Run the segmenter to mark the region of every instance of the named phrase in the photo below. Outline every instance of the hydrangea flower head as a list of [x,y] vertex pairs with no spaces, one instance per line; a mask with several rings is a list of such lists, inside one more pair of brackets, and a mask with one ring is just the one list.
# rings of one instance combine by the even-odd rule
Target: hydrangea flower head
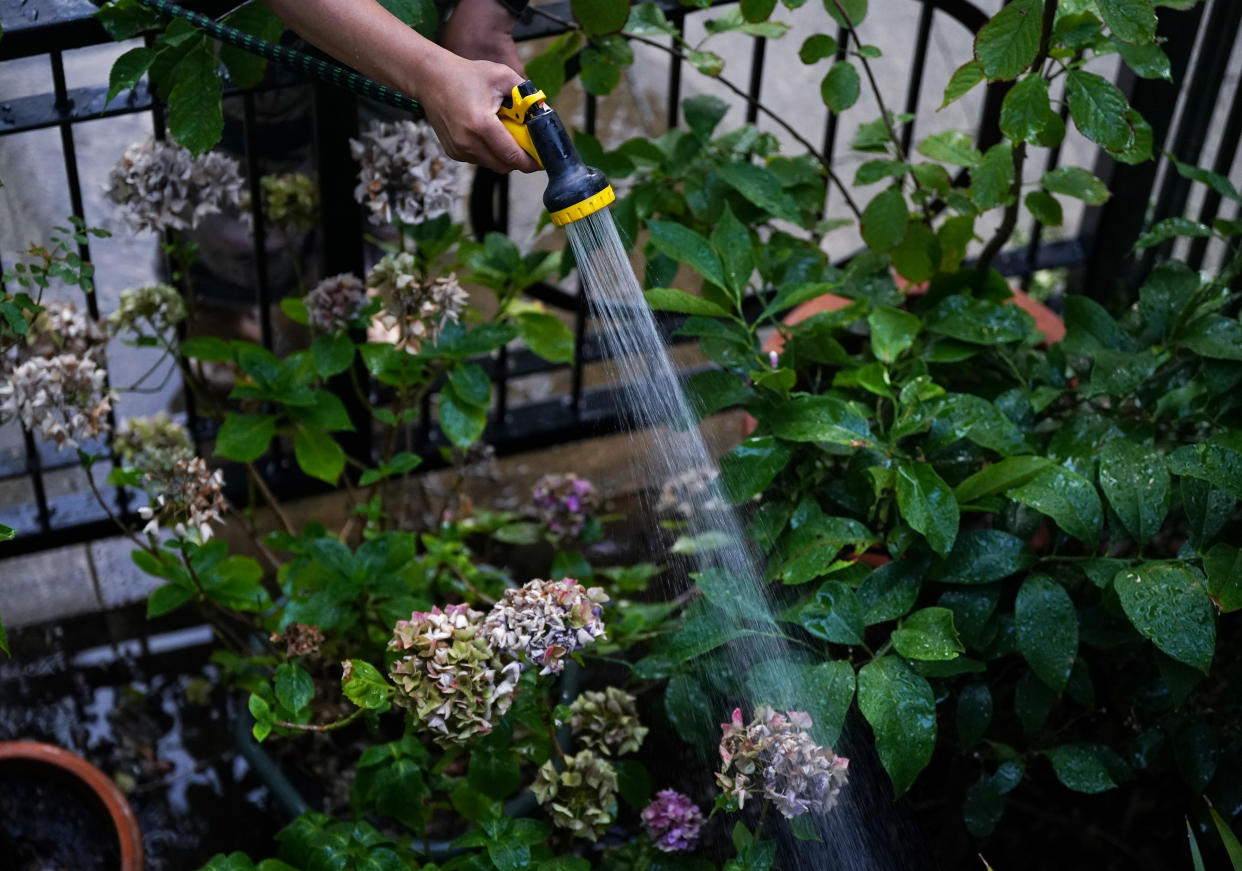
[[384,308],[379,320],[388,328],[400,331],[399,345],[416,351],[423,338],[436,342],[447,324],[458,322],[469,298],[454,273],[430,279],[422,278],[414,255],[407,251],[384,255],[367,277],[367,284],[381,296]]
[[447,157],[430,125],[406,120],[395,122],[375,122],[359,139],[350,141],[352,157],[359,165],[359,180],[354,192],[356,200],[368,207],[370,223],[378,225],[391,224],[395,219],[407,224],[416,224],[435,218],[447,211],[457,195],[459,165]]
[[483,634],[495,649],[505,651],[516,660],[540,667],[540,674],[554,674],[562,671],[567,657],[605,634],[601,605],[609,599],[600,587],[585,588],[571,577],[556,581],[533,580],[519,588],[506,590],[501,600],[494,605],[483,624]]
[[570,706],[573,713],[570,723],[575,739],[584,746],[604,755],[623,755],[638,751],[649,729],[641,724],[637,714],[634,696],[619,688],[610,686],[603,691],[587,691],[578,696]]
[[648,835],[659,850],[666,853],[691,851],[697,845],[703,820],[702,812],[688,797],[671,789],[666,789],[659,792],[656,797],[641,813],[641,818]]
[[175,532],[180,537],[195,536],[201,541],[209,540],[213,534],[213,525],[222,521],[227,504],[223,495],[224,480],[222,470],[209,468],[201,457],[177,458],[170,469],[150,469],[146,476],[148,490],[152,493],[152,503],[139,509],[140,516],[148,522],[144,529],[145,533],[154,534],[162,524],[172,524]]
[[848,760],[817,744],[807,731],[813,724],[806,712],[788,711],[783,714],[766,705],[758,705],[750,723],[745,723],[740,709],[735,709],[729,722],[722,724],[723,734],[719,749],[722,765],[716,779],[723,792],[737,800],[740,808],[752,794],[760,794],[771,801],[787,819],[809,812],[827,812],[835,806],[840,792],[847,782]]
[[341,332],[353,326],[368,301],[365,287],[359,279],[348,273],[323,278],[303,299],[309,324],[320,330],[331,333]]
[[153,416],[129,418],[127,428],[115,436],[114,449],[125,465],[132,466],[149,475],[165,475],[172,472],[178,461],[188,461],[194,458],[194,448],[185,427],[173,419],[164,411]]
[[109,329],[115,336],[129,331],[140,336],[146,335],[148,327],[156,333],[163,334],[173,329],[187,317],[187,308],[181,295],[176,289],[166,284],[161,283],[139,287],[122,292],[117,307],[108,318]]
[[243,200],[244,181],[237,160],[217,152],[207,152],[196,159],[188,149],[170,140],[158,140],[150,136],[129,146],[111,171],[105,193],[135,230],[182,230],[195,227],[207,216],[240,206]]
[[572,474],[547,474],[538,479],[532,489],[532,501],[536,510],[550,531],[557,536],[572,538],[581,533],[587,518],[595,506],[594,488],[590,481]]
[[318,219],[318,194],[313,179],[303,173],[267,174],[260,179],[265,218],[274,225],[288,231],[305,231],[314,227]]
[[492,731],[494,718],[503,715],[510,707],[520,674],[518,662],[503,664],[482,632],[483,614],[463,603],[411,614],[411,619],[398,621],[388,648],[404,654],[390,665],[390,676],[400,691],[397,699],[412,711],[419,721],[433,732],[436,741],[445,746],[464,743],[474,737]]
[[595,841],[603,834],[615,819],[616,812],[618,783],[615,769],[606,761],[589,750],[583,750],[575,755],[566,757],[564,770],[558,772],[550,759],[542,765],[531,788],[539,803],[548,807],[554,825],[570,832],[573,836]]
[[88,312],[71,302],[55,300],[47,302],[31,324],[26,337],[26,344],[18,348],[18,361],[24,361],[34,357],[48,358],[63,354],[67,354],[83,358],[101,353],[107,337],[100,324],[89,316]]
[[18,365],[0,381],[0,422],[18,417],[26,427],[46,440],[54,441],[60,450],[64,447],[79,448],[83,441],[100,438],[112,429],[108,416],[113,396],[107,391],[106,372],[90,355],[82,357],[70,353],[47,357],[36,357]]

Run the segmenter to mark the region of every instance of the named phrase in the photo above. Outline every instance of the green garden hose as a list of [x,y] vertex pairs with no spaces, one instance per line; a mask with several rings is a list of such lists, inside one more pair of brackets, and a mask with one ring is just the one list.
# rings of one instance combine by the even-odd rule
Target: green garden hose
[[299,71],[312,77],[349,90],[356,94],[408,111],[418,118],[425,116],[421,105],[412,98],[365,76],[328,61],[272,43],[166,0],[136,0],[139,4],[159,14],[184,19],[216,39],[234,45],[248,52]]

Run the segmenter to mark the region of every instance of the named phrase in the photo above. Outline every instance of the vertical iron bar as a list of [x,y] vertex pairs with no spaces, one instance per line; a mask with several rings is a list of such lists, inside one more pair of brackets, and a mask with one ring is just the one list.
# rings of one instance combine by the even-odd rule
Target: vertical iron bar
[[[838,128],[838,116],[829,109],[827,115],[822,151],[825,161],[831,164],[833,160],[833,155]],[[833,62],[839,62],[845,59],[847,42],[849,36],[847,28],[840,26],[837,32],[837,41],[838,49]],[[825,191],[821,215],[826,215],[828,211],[828,202],[831,191],[830,181],[825,176]]]
[[[668,101],[666,109],[666,125],[669,130],[677,127],[680,114],[681,80],[682,62],[679,56],[671,56],[670,61],[668,96]],[[677,28],[677,37],[670,37],[674,49],[677,49],[677,38],[684,37],[685,27],[685,15],[678,11],[671,14],[672,18],[671,23]]]
[[[935,7],[931,0],[923,0],[919,18],[915,48],[909,80],[905,113],[913,115],[917,115],[919,101]],[[913,137],[915,120],[911,119],[903,125],[901,136],[901,146],[903,153],[909,153]]]
[[[1227,177],[1232,170],[1237,154],[1240,139],[1242,139],[1242,101],[1235,95],[1213,165],[1213,171]],[[1222,197],[1216,190],[1208,189],[1198,219],[1201,222],[1210,226],[1218,214]],[[1205,238],[1194,238],[1192,242],[1187,260],[1193,269],[1199,269],[1204,260],[1209,240]]]
[[752,52],[748,93],[749,99],[746,109],[746,122],[754,125],[757,121],[764,68],[766,45],[766,37],[755,37]]
[[[271,298],[268,267],[266,256],[266,233],[257,141],[257,130],[254,95],[251,90],[242,94],[243,106],[243,147],[251,202],[252,236],[255,265],[256,297],[263,346],[270,351],[273,346],[271,315]],[[291,256],[296,256],[296,252],[290,252]]]
[[35,494],[40,528],[43,533],[51,532],[50,511],[43,480],[41,456],[32,435],[23,423],[21,426],[25,448],[27,469]]

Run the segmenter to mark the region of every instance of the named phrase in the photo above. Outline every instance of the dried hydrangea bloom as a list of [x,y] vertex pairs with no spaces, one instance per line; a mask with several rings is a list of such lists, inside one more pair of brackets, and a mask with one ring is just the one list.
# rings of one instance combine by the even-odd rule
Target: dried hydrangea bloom
[[343,331],[355,325],[361,311],[366,307],[368,299],[363,282],[351,274],[346,273],[323,278],[303,299],[309,324],[317,329],[333,333]]
[[59,449],[66,447],[79,448],[84,441],[100,438],[110,430],[108,415],[113,399],[106,386],[106,371],[89,356],[81,357],[71,354],[62,354],[51,357],[37,357],[19,364],[0,383],[0,422],[18,417],[26,427],[44,439],[54,441]]
[[159,283],[122,291],[116,310],[107,319],[109,328],[113,335],[131,332],[139,336],[147,335],[148,328],[155,334],[167,334],[184,320],[188,314],[186,305],[180,293],[170,285]]
[[46,303],[43,310],[36,315],[27,333],[25,345],[18,347],[18,360],[22,361],[37,357],[51,357],[67,354],[82,358],[94,355],[101,350],[106,343],[107,337],[99,322],[91,318],[88,312],[72,302],[52,301]]
[[136,467],[142,472],[155,475],[171,473],[179,461],[188,461],[194,458],[194,447],[184,426],[174,420],[164,411],[153,416],[130,418],[124,431],[118,433],[114,441],[114,449],[124,465]]
[[686,796],[671,789],[659,791],[656,798],[641,812],[641,818],[647,833],[658,850],[666,853],[691,851],[697,846],[704,817],[699,808]]
[[731,721],[722,725],[723,734],[719,749],[722,765],[716,779],[723,793],[736,799],[740,808],[752,794],[760,794],[771,801],[787,819],[809,812],[827,812],[835,806],[840,792],[847,782],[848,760],[838,756],[829,748],[820,747],[806,731],[813,725],[806,712],[789,711],[782,715],[767,705],[758,705],[751,723],[745,724],[740,709],[733,710]]
[[614,768],[606,761],[588,750],[583,750],[575,755],[566,757],[564,771],[558,772],[550,760],[541,766],[531,789],[540,804],[548,806],[554,825],[570,832],[573,836],[595,841],[604,833],[614,820],[616,812],[617,776]]
[[547,474],[538,479],[532,489],[532,501],[534,508],[550,531],[559,537],[575,537],[580,534],[590,513],[595,507],[594,487],[589,480],[571,474]]
[[525,665],[537,665],[541,675],[560,673],[569,655],[605,635],[601,604],[608,601],[608,597],[599,586],[587,589],[570,577],[557,581],[533,580],[519,588],[506,590],[501,600],[493,606],[483,625],[483,634],[494,649],[504,651]]
[[318,220],[318,196],[314,180],[304,173],[267,174],[260,179],[265,218],[271,224],[290,231],[305,231],[314,227]]
[[607,687],[603,692],[587,691],[578,696],[570,706],[573,713],[570,723],[575,739],[584,746],[604,755],[620,755],[637,752],[649,730],[639,721],[635,705],[636,698],[618,687]]
[[321,630],[316,626],[291,622],[285,629],[283,633],[272,633],[268,639],[273,643],[284,643],[287,657],[302,656],[313,656],[318,653],[324,640],[324,636]]
[[718,471],[710,466],[703,466],[690,469],[665,482],[656,505],[656,512],[660,514],[677,514],[685,518],[689,518],[723,510],[726,506],[718,491]]
[[457,195],[459,165],[447,157],[430,125],[407,120],[397,122],[376,122],[357,140],[351,139],[351,155],[359,164],[359,181],[354,193],[357,201],[366,205],[371,223],[381,225],[393,223],[394,219],[406,224],[418,224],[447,212]]
[[151,503],[138,509],[140,516],[148,521],[143,531],[148,534],[155,534],[161,526],[171,526],[178,537],[195,537],[204,542],[213,536],[213,526],[221,522],[227,505],[223,495],[223,473],[218,469],[212,470],[201,457],[176,459],[169,471],[154,470],[147,473],[146,482],[152,497]]
[[495,718],[503,715],[510,707],[520,674],[518,662],[503,663],[487,642],[482,626],[483,615],[463,603],[411,614],[410,620],[398,621],[388,648],[405,654],[390,665],[390,675],[400,691],[398,701],[413,711],[418,720],[433,732],[435,740],[443,745],[462,744],[476,736],[490,732]]
[[189,150],[171,140],[157,140],[151,136],[142,141],[130,145],[111,171],[105,193],[135,230],[182,230],[195,227],[207,216],[240,206],[243,198],[244,181],[237,160],[216,152],[209,152],[195,159]]
[[409,251],[385,255],[367,276],[367,284],[379,294],[383,302],[383,311],[379,319],[387,328],[400,331],[397,345],[415,350],[425,338],[436,343],[447,324],[457,322],[468,301],[468,295],[454,274],[428,279],[421,278],[415,257]]

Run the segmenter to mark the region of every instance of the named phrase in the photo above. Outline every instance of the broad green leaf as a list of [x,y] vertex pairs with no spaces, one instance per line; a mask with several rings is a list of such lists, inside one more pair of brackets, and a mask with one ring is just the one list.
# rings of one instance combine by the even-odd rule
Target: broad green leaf
[[[263,3],[255,2],[243,6],[227,16],[224,23],[267,42],[278,43],[285,28],[284,23]],[[220,60],[226,67],[230,81],[238,88],[247,89],[256,87],[261,83],[267,68],[267,60],[258,55],[231,44],[221,43],[219,50]]]
[[1135,353],[1102,349],[1093,354],[1093,363],[1090,382],[1084,393],[1088,396],[1107,394],[1124,397],[1136,390],[1155,372],[1161,362],[1160,358],[1147,351]]
[[588,93],[598,96],[607,96],[621,80],[621,69],[612,60],[593,45],[589,45],[579,54],[581,66],[579,78],[584,88]]
[[1209,313],[1190,323],[1182,337],[1182,345],[1204,357],[1228,360],[1242,360],[1242,322],[1216,313]]
[[1058,168],[1045,173],[1041,179],[1042,186],[1049,191],[1077,198],[1090,205],[1101,205],[1108,201],[1111,195],[1105,184],[1090,172],[1079,167],[1066,166]]
[[934,567],[932,576],[946,583],[976,585],[1000,580],[1031,566],[1036,562],[1036,556],[1022,539],[1010,533],[996,529],[968,529],[960,533],[952,548],[940,563]]
[[1012,197],[1014,166],[1012,145],[1007,142],[1001,142],[991,147],[984,155],[982,159],[971,171],[971,182],[969,193],[971,199],[981,212],[1007,203]]
[[217,59],[205,39],[178,61],[172,72],[172,88],[169,96],[168,129],[173,138],[197,157],[219,142],[223,131],[223,119],[220,78],[217,72]]
[[803,705],[812,718],[811,733],[821,745],[830,746],[836,743],[854,698],[856,679],[853,666],[846,661],[829,661],[807,666],[801,670],[800,688],[804,697]]
[[1057,466],[1046,470],[1028,482],[1011,491],[1006,495],[1051,518],[1068,534],[1092,546],[1098,541],[1103,519],[1103,508],[1094,485],[1076,473],[1064,467]]
[[314,695],[314,683],[309,673],[295,663],[283,662],[275,669],[274,681],[275,695],[280,704],[295,714],[308,706]]
[[1064,689],[1076,659],[1078,644],[1078,618],[1073,602],[1063,586],[1044,574],[1031,574],[1026,578],[1018,592],[1015,604],[1014,625],[1019,650],[1037,677],[1058,694]]
[[588,36],[618,32],[625,26],[630,15],[630,0],[571,0],[571,9],[575,18],[582,26]]
[[908,225],[904,238],[891,252],[893,266],[901,276],[912,282],[921,282],[930,279],[935,273],[942,260],[942,254],[940,238],[922,222],[916,221]]
[[949,552],[957,536],[959,521],[959,510],[951,490],[929,463],[905,463],[897,469],[896,489],[898,506],[902,517],[911,527],[922,534],[934,551],[942,555]]
[[861,234],[868,247],[875,251],[887,251],[901,242],[905,235],[909,218],[907,203],[899,185],[889,188],[875,196],[864,209],[861,220]]
[[1223,614],[1242,609],[1242,549],[1222,542],[1215,545],[1204,555],[1204,570],[1207,577],[1207,590]]
[[863,621],[867,626],[898,619],[907,613],[917,600],[927,564],[926,559],[910,558],[892,560],[871,572],[856,591],[856,596],[863,611]]
[[898,309],[886,307],[880,307],[873,310],[868,317],[871,346],[874,354],[885,363],[894,363],[901,353],[911,346],[921,327],[920,319],[914,314]]
[[496,746],[496,743],[485,739],[473,745],[469,758],[467,780],[473,788],[494,799],[501,800],[507,797],[519,786],[521,778],[519,757],[508,747]]
[[646,223],[653,243],[660,252],[677,261],[686,263],[707,280],[720,287],[726,287],[721,261],[706,239],[692,230],[674,222],[653,220]]
[[721,257],[727,289],[733,292],[735,298],[740,299],[744,294],[755,266],[751,238],[747,229],[734,215],[732,209],[726,205],[724,211],[711,235],[711,243]]
[[824,0],[824,6],[830,16],[841,26],[857,28],[865,19],[868,9],[868,0]]
[[468,447],[481,437],[487,422],[487,409],[467,402],[460,398],[450,383],[440,393],[438,408],[440,425],[446,437],[454,444],[462,448]]
[[1124,439],[1113,439],[1105,444],[1100,453],[1099,477],[1101,486],[1112,508],[1129,534],[1141,547],[1158,532],[1164,521],[1170,503],[1171,483],[1167,466],[1162,455],[1152,448]]
[[956,722],[959,744],[962,750],[970,750],[981,740],[991,722],[993,711],[992,695],[986,683],[971,683],[962,687],[958,694],[956,716]]
[[372,665],[364,660],[352,659],[343,664],[342,691],[357,707],[373,710],[387,710],[390,705],[390,698],[395,691],[394,687],[386,681],[382,674]]
[[1085,136],[1110,152],[1120,153],[1131,147],[1135,140],[1135,130],[1125,115],[1130,108],[1124,95],[1116,86],[1099,75],[1076,68],[1067,74],[1066,93],[1071,115],[1078,128]]
[[812,35],[805,40],[799,50],[799,58],[805,64],[812,64],[836,54],[838,47],[836,40],[828,34],[818,33]]
[[226,341],[217,337],[209,336],[194,336],[181,341],[179,347],[180,352],[188,358],[214,362],[232,361],[235,356],[234,348]]
[[797,204],[783,188],[779,179],[770,169],[747,162],[737,162],[717,166],[716,170],[724,181],[752,203],[775,217],[797,224],[801,224],[801,213]]
[[872,436],[866,420],[845,402],[834,397],[818,395],[797,395],[788,401],[777,405],[763,418],[775,435],[786,440],[800,442],[826,442],[848,446],[863,447],[872,445]]
[[1116,787],[1116,783],[1110,775],[1107,767],[1095,750],[1088,744],[1068,744],[1052,748],[1044,752],[1052,765],[1057,777],[1065,787],[1078,792],[1091,794],[1103,792]]
[[1181,237],[1194,238],[1210,238],[1213,234],[1212,229],[1203,223],[1182,217],[1173,217],[1159,221],[1141,235],[1134,245],[1134,250],[1143,250],[1163,243],[1169,240]]
[[728,312],[716,303],[701,296],[696,296],[675,288],[652,288],[644,291],[644,296],[651,308],[656,311],[665,311],[714,317],[728,317]]
[[966,505],[984,496],[1010,489],[1021,485],[1052,465],[1052,461],[1043,456],[1021,455],[1008,458],[987,466],[970,476],[955,488],[955,495],[961,505]]
[[1148,563],[1136,569],[1127,569],[1118,573],[1113,583],[1122,607],[1136,629],[1172,658],[1208,674],[1215,647],[1215,611],[1202,576],[1183,565],[1172,563]]
[[791,449],[773,436],[756,436],[744,440],[720,461],[720,485],[722,493],[734,504],[739,504],[747,501],[764,490],[788,463],[792,455]]
[[1237,497],[1242,497],[1242,455],[1225,444],[1208,442],[1180,447],[1168,457],[1169,471],[1180,476],[1202,479],[1217,488],[1228,492]]
[[839,113],[853,106],[858,100],[860,93],[860,82],[857,70],[848,60],[837,61],[828,71],[821,82],[821,96],[824,103],[833,113]]
[[342,333],[318,335],[311,345],[311,356],[317,374],[323,379],[344,371],[353,361],[355,345],[346,333]]
[[930,331],[965,341],[980,344],[993,344],[1025,340],[1034,330],[1033,318],[1015,305],[999,304],[962,295],[954,295],[945,298],[928,313],[925,319],[925,328]]
[[842,582],[829,580],[823,584],[812,599],[799,610],[798,621],[812,636],[837,644],[850,645],[862,644],[864,627],[861,610],[854,592]]
[[763,22],[769,18],[776,5],[776,0],[742,0],[739,5],[744,20],[750,22]]
[[[192,597],[191,591],[179,585],[170,583],[160,586],[149,595],[147,606],[147,615],[149,619],[161,616],[179,608],[188,602]],[[8,652],[6,647],[4,652]]]
[[1027,69],[1033,62],[1038,52],[1041,28],[1041,13],[1043,5],[1039,0],[1014,0],[1006,5],[981,28],[975,38],[974,55],[988,79],[992,81],[1014,79]]
[[1139,310],[1146,324],[1163,340],[1170,338],[1170,331],[1193,294],[1199,288],[1201,281],[1199,274],[1183,262],[1174,260],[1160,263],[1151,272],[1139,290]]
[[707,372],[698,373],[690,378],[686,386],[686,394],[698,414],[704,417],[731,406],[742,404],[753,398],[753,393],[736,375],[720,370],[712,370]]
[[858,705],[875,734],[878,755],[893,784],[895,797],[904,794],[930,760],[935,746],[937,728],[934,694],[926,680],[913,672],[897,657],[885,656],[863,665],[858,674]]
[[551,313],[530,311],[520,313],[515,320],[518,332],[529,348],[537,355],[548,361],[558,363],[567,363],[573,361],[574,349],[574,341],[573,334],[561,320]]
[[110,71],[108,92],[105,98],[105,106],[123,91],[136,87],[154,60],[157,53],[155,49],[143,46],[129,50],[116,59]]
[[1172,81],[1171,61],[1159,44],[1133,44],[1113,39],[1112,43],[1117,49],[1128,67],[1142,78],[1168,81]]
[[1173,154],[1166,152],[1166,156],[1180,175],[1185,178],[1205,184],[1221,196],[1234,202],[1242,203],[1242,196],[1228,177],[1181,161]]
[[1237,498],[1233,493],[1214,487],[1209,481],[1194,477],[1182,477],[1179,481],[1179,492],[1182,508],[1186,516],[1190,544],[1201,551],[1207,547],[1222,529],[1237,502]]
[[1133,131],[1133,140],[1124,151],[1112,155],[1117,161],[1131,165],[1136,165],[1152,159],[1154,143],[1154,130],[1138,111],[1131,107],[1127,109],[1123,116],[1123,120],[1128,124]]
[[1155,40],[1157,20],[1151,0],[1096,0],[1097,7],[1104,22],[1117,38],[1128,43],[1150,43]]
[[1033,217],[1043,225],[1051,227],[1058,227],[1062,225],[1063,219],[1063,211],[1059,202],[1055,197],[1043,190],[1035,190],[1028,193],[1025,198],[1025,205]]
[[959,67],[952,75],[945,89],[942,103],[939,108],[943,109],[963,96],[986,78],[982,68],[977,61],[971,60]]
[[1064,124],[1051,107],[1047,82],[1039,75],[1029,75],[1016,83],[1003,100],[1000,119],[1001,129],[1005,136],[1016,142],[1027,142],[1039,145],[1055,145],[1064,134]]
[[333,437],[323,430],[302,427],[298,427],[295,433],[294,442],[295,457],[299,466],[306,474],[334,485],[336,484],[345,465],[345,455],[343,450]]
[[981,152],[975,148],[973,139],[960,131],[951,130],[931,135],[918,145],[918,152],[933,160],[969,168],[977,164],[982,158]]
[[484,409],[490,404],[491,384],[485,371],[480,365],[469,363],[459,363],[449,370],[448,377],[456,398],[464,404]]
[[263,455],[276,432],[275,417],[269,414],[253,414],[229,413],[217,434],[215,451],[216,455],[240,462],[251,462]]
[[643,2],[633,5],[625,29],[626,33],[637,35],[660,35],[671,36],[676,34],[677,30],[668,20],[664,12],[656,2]]
[[966,650],[953,624],[953,611],[942,607],[927,607],[910,614],[891,635],[894,647],[899,654],[909,659],[928,661],[948,661],[956,658]]

